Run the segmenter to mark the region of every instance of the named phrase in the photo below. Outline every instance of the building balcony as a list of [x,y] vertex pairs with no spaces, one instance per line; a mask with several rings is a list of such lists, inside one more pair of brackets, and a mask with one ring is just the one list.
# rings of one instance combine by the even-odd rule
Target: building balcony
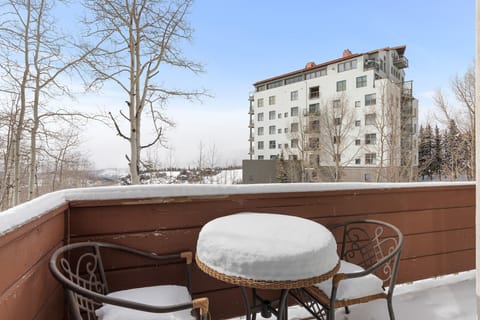
[[[61,245],[80,241],[97,240],[121,244],[158,253],[166,253],[178,250],[195,250],[198,233],[203,225],[215,218],[243,211],[256,211],[282,213],[304,217],[326,225],[348,220],[371,218],[392,223],[399,227],[405,236],[398,277],[399,284],[475,269],[475,183],[352,184],[344,183],[297,184],[248,185],[163,185],[107,187],[65,190],[45,195],[16,207],[0,213],[0,319],[57,320],[66,318],[66,302],[62,287],[50,274],[47,265],[52,252]],[[197,269],[193,272],[194,294],[209,297],[212,319],[227,319],[244,314],[241,292],[236,287],[213,279]],[[112,288],[123,289],[137,283],[147,284],[153,281],[152,274],[147,267],[129,264],[120,257],[116,257],[122,266],[118,269],[106,272]],[[437,304],[445,308],[456,299],[447,298]],[[167,264],[164,275],[175,274],[174,266]],[[399,320],[414,319],[406,317],[397,316]],[[397,311],[399,306],[394,298],[394,307]],[[431,303],[424,308],[431,308]]]
[[254,123],[255,122],[251,121],[250,120],[248,128],[249,127],[250,128],[254,128]]
[[399,57],[394,58],[393,63],[396,67],[400,69],[407,68],[408,66],[408,60],[407,58],[403,56],[399,56]]

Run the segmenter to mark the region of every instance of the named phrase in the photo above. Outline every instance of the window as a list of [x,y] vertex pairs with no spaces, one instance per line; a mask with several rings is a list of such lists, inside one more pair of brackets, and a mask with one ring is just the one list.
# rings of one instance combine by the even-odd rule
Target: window
[[365,134],[365,144],[368,145],[372,145],[376,144],[376,134],[374,133],[372,134]]
[[258,160],[264,160],[264,156],[263,155],[259,155],[258,158]]
[[303,75],[299,74],[301,75],[299,75],[292,77],[289,78],[285,80],[285,85],[291,84],[296,82],[303,81]]
[[309,144],[309,148],[314,149],[318,149],[319,145],[319,138],[317,137],[311,137],[308,142]]
[[313,132],[319,132],[320,130],[320,121],[318,120],[314,120],[310,122],[310,131]]
[[298,132],[299,128],[299,123],[295,122],[296,123],[291,123],[290,131],[293,133],[296,132]]
[[270,160],[277,160],[278,158],[278,156],[276,155],[270,155]]
[[341,102],[340,99],[333,100],[333,104],[332,102],[334,108],[338,108],[341,106]]
[[298,156],[296,155],[289,155],[288,159],[291,160],[298,160]]
[[284,118],[288,117],[288,112],[285,112],[284,114]]
[[274,105],[275,103],[275,96],[269,96],[269,105]]
[[267,84],[266,87],[267,89],[271,89],[282,86],[283,84],[283,80],[278,80]]
[[334,125],[341,125],[341,118],[335,118],[334,121]]
[[291,101],[295,101],[298,100],[298,91],[293,91],[290,93],[290,97]]
[[355,164],[358,165],[362,164],[361,163],[361,159],[360,158],[356,158],[355,160]]
[[282,132],[282,129],[278,129],[277,132],[279,134],[283,133]]
[[289,128],[284,128],[284,133],[288,133],[289,132]]
[[316,87],[310,87],[309,90],[309,99],[319,98],[319,86],[314,86]]
[[259,150],[263,150],[264,148],[264,142],[262,141],[258,141],[257,145],[257,149]]
[[258,113],[257,116],[257,121],[263,121],[264,119],[264,114],[262,113]]
[[319,103],[314,103],[316,104],[310,104],[309,107],[309,114],[318,114],[320,110],[320,106]]
[[264,106],[264,100],[263,98],[259,98],[257,101],[257,107],[259,107],[259,108]]
[[257,131],[257,135],[259,136],[264,135],[264,127],[258,127]]
[[374,93],[372,94],[365,95],[365,106],[371,105],[375,105],[376,103],[376,94]]
[[376,163],[376,153],[368,153],[366,154],[365,155],[365,164],[369,164],[371,165]]
[[269,126],[269,133],[270,135],[275,134],[276,130],[276,128],[273,124],[272,126]]
[[334,136],[333,139],[333,143],[336,144],[340,144],[340,136]]
[[355,120],[355,127],[360,127],[361,125],[361,121],[359,120]]
[[291,111],[290,113],[292,117],[297,116],[298,116],[298,107],[293,107],[292,106]]
[[376,113],[372,113],[370,114],[366,114],[365,117],[365,125],[375,125],[376,121]]
[[356,108],[361,107],[361,102],[359,101],[355,101],[355,106]]
[[300,140],[296,139],[292,139],[291,142],[290,146],[292,147],[290,148],[298,148],[298,141]]
[[320,156],[317,154],[310,154],[309,157],[309,164],[313,166],[318,166],[320,163]]
[[357,60],[352,60],[348,61],[341,63],[338,64],[338,72],[349,71],[347,70],[356,69],[357,67]]
[[323,68],[321,69],[316,71],[310,72],[305,75],[305,79],[307,80],[316,78],[327,75],[327,68]]
[[266,87],[265,85],[259,85],[261,86],[257,86],[256,89],[257,92],[263,91],[267,88]]
[[356,80],[356,88],[366,87],[367,85],[367,76],[365,75],[363,76],[357,77]]
[[285,149],[288,149],[289,148],[289,144],[287,143],[285,143],[284,146]]
[[336,162],[340,162],[341,160],[341,154],[336,154],[334,155],[333,156],[333,161]]
[[282,148],[282,144],[278,144],[278,149],[281,149]]
[[275,149],[276,147],[276,141],[274,140],[270,140],[269,143],[269,149]]
[[270,111],[269,114],[269,120],[275,120],[276,112],[274,111]]
[[361,140],[360,139],[356,139],[355,141],[355,145],[360,145],[361,144]]
[[346,89],[346,80],[340,80],[342,81],[337,81],[336,86],[336,91],[338,92],[347,90]]
[[278,116],[277,114],[278,119],[282,118],[282,113],[278,113]]

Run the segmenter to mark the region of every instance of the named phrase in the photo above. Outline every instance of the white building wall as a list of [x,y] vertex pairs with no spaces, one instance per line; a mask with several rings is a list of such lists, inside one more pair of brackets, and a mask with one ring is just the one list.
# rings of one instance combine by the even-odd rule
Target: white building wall
[[[372,68],[364,70],[364,61],[369,57],[365,54],[342,62],[357,60],[356,68],[346,71],[338,72],[338,62],[326,66],[327,74],[319,77],[260,91],[254,92],[254,154],[253,159],[270,159],[282,155],[286,158],[296,156],[300,159],[306,156],[300,148],[292,148],[291,141],[296,138],[303,139],[291,132],[292,123],[305,122],[304,112],[308,112],[309,104],[318,103],[322,106],[342,97],[344,97],[349,108],[360,125],[349,129],[349,138],[348,147],[342,155],[342,166],[367,166],[375,167],[380,165],[381,153],[380,134],[378,126],[365,124],[365,114],[376,113],[377,117],[381,116],[381,102],[382,94],[399,103],[401,99],[401,86],[397,86],[404,78],[404,70],[393,67],[392,51],[378,51],[376,58],[383,66],[376,70]],[[365,134],[376,134],[377,141],[376,145],[365,145]],[[376,94],[377,104],[369,106],[365,106],[365,95]],[[356,78],[366,75],[367,83],[366,87],[356,88]],[[365,163],[365,153],[376,153],[376,161],[370,165]],[[309,89],[319,85],[319,98],[309,98]],[[337,81],[346,80],[346,91],[337,92]],[[332,165],[333,161],[322,159],[321,165]],[[297,91],[297,100],[291,100],[291,93]],[[292,116],[292,108],[298,108],[298,116]],[[388,154],[387,145],[383,145],[383,153]],[[387,165],[390,159],[384,156],[384,165]],[[398,114],[396,118],[400,119],[400,106],[398,103]],[[274,97],[275,101],[271,105],[268,101]],[[360,139],[360,145],[355,144],[355,139]],[[259,106],[259,102],[263,99],[263,106]],[[263,114],[263,120],[259,119],[259,114]],[[263,149],[259,146],[259,142],[263,142]],[[263,127],[263,135],[258,129]],[[304,70],[303,74],[308,73],[310,70]],[[375,75],[383,79],[375,79]],[[270,131],[273,125],[275,131]],[[270,118],[271,113],[274,117]]]

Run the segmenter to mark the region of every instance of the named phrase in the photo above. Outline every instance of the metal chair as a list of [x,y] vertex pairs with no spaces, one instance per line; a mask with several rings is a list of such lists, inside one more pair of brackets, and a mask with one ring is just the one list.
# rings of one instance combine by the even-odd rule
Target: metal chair
[[386,299],[390,320],[394,320],[395,318],[392,302],[393,293],[396,282],[398,268],[403,240],[403,235],[397,227],[385,222],[373,220],[362,220],[336,224],[330,228],[340,241],[339,246],[339,253],[341,261],[340,270],[329,280],[311,287],[291,290],[290,294],[317,319],[324,320],[335,320],[335,308],[345,307],[346,314],[350,312],[348,307],[355,304],[364,303],[377,299]]
[[[159,255],[119,245],[99,242],[81,242],[63,246],[56,250],[50,259],[49,268],[54,277],[64,286],[74,319],[79,320],[139,319],[145,320],[150,319],[195,319],[208,320],[208,298],[191,299],[191,274],[192,252],[184,252],[165,255]],[[186,272],[187,286],[165,285],[136,288],[128,290],[110,292],[108,285],[102,257],[107,252],[111,254],[119,252],[151,261],[150,265],[157,266],[163,263],[186,263]]]

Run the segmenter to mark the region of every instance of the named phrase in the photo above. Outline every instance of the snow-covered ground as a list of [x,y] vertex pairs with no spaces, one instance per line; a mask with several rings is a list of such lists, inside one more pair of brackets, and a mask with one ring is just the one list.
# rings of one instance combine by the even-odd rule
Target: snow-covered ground
[[[404,284],[396,286],[393,301],[396,319],[401,320],[477,320],[475,285],[475,270],[454,275],[450,275],[433,279],[427,279],[408,284]],[[336,314],[336,320],[385,320],[389,319],[385,299],[368,302],[350,307],[350,314],[346,315],[343,308],[337,309]],[[289,320],[300,320],[313,319],[309,313],[299,306],[294,306],[289,309]],[[257,320],[265,319],[258,315]],[[246,318],[244,317],[231,320],[241,320]]]

